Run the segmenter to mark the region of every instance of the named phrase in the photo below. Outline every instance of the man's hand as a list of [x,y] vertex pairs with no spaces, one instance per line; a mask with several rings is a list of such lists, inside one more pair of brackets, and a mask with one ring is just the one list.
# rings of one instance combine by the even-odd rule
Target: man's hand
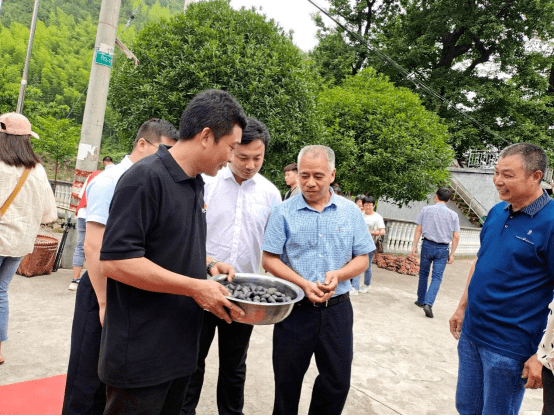
[[[318,303],[325,302],[331,298],[335,294],[334,290],[332,291],[325,291],[320,288],[321,283],[315,284],[309,281],[305,281],[305,282],[302,288],[310,302]],[[335,286],[336,288],[336,283]]]
[[[217,282],[210,280],[202,280],[197,282],[199,283],[199,290],[196,290],[192,297],[199,306],[205,310],[224,320],[230,324],[232,320],[231,315],[235,318],[244,317],[245,313],[240,307],[226,298],[230,294],[224,286]],[[214,270],[215,266],[211,269]]]
[[524,387],[532,389],[543,388],[542,377],[542,371],[543,365],[538,359],[536,353],[525,362],[521,377],[524,379],[528,379]]
[[414,245],[414,246],[411,253],[413,254],[417,254],[418,251],[417,246],[418,245]]
[[338,275],[338,271],[334,270],[335,271],[330,271],[326,273],[325,277],[325,281],[322,283],[318,281],[317,284],[318,289],[326,293],[333,291],[334,292],[338,284],[339,280]]
[[210,270],[211,277],[220,274],[227,274],[227,276],[226,280],[230,282],[232,281],[232,280],[235,276],[235,272],[234,267],[226,263],[220,262],[216,262],[212,267]]
[[464,319],[465,312],[465,308],[461,307],[458,307],[452,317],[450,318],[449,323],[450,327],[450,331],[454,338],[457,340],[459,339],[462,328],[462,324]]
[[452,264],[454,261],[454,254],[450,254],[448,260],[447,259],[447,264]]

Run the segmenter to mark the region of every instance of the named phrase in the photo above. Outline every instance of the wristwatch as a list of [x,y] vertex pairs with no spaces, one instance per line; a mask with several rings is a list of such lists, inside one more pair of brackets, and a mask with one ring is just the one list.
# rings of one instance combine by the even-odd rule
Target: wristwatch
[[221,261],[214,259],[213,259],[207,266],[207,273],[210,274],[210,269],[217,263]]

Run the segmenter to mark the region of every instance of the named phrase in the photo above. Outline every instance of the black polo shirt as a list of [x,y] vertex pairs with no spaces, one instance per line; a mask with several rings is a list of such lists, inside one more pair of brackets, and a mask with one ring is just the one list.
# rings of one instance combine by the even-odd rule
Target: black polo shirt
[[[206,220],[203,211],[203,191],[204,183],[200,175],[194,178],[187,176],[164,146],[160,145],[158,152],[137,162],[121,178],[117,185],[111,204],[100,256],[100,260],[117,260],[144,257],[167,270],[194,278],[206,279]],[[191,374],[196,370],[199,338],[203,310],[189,297],[141,290],[114,280],[107,277],[107,305],[99,358],[99,378],[108,385],[123,388],[148,387]]]

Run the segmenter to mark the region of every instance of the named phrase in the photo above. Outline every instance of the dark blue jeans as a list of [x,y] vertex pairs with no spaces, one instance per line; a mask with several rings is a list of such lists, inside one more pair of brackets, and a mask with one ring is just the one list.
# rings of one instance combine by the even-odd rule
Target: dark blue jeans
[[467,414],[476,415],[486,414],[507,415],[514,415],[518,414],[524,396],[526,379],[521,378],[524,362],[507,357],[486,349],[472,342],[462,331],[458,345],[459,365],[456,398],[456,408],[461,415]]
[[[417,301],[421,303],[433,306],[442,281],[443,274],[449,257],[449,249],[448,245],[435,243],[424,239],[422,244],[420,262],[419,281],[417,295]],[[429,273],[432,265],[432,276],[431,283],[427,289]]]

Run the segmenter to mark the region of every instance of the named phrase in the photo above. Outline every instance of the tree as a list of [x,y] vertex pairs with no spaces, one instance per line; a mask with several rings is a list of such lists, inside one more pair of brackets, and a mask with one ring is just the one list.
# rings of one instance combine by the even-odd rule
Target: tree
[[38,116],[32,124],[34,129],[40,137],[40,139],[32,139],[33,148],[38,153],[54,162],[56,167],[54,178],[54,188],[57,180],[57,172],[59,164],[69,159],[73,160],[76,158],[78,145],[80,137],[80,128],[71,119],[58,119],[51,116],[45,117]]
[[377,74],[375,70],[367,67],[356,75],[347,77],[343,84],[323,92],[320,97],[322,116],[327,129],[324,142],[334,149],[338,162],[336,177],[343,191],[357,194],[367,191],[376,198],[382,197],[400,205],[406,204],[414,200],[424,200],[428,194],[446,181],[448,174],[446,169],[451,163],[453,154],[446,142],[447,129],[437,116],[423,107],[417,95],[404,88],[397,88],[382,75]]
[[[450,133],[450,142],[459,157],[470,147],[484,148],[488,145],[503,147],[514,142],[529,140],[548,148],[552,148],[552,113],[554,93],[554,59],[551,46],[540,50],[530,47],[532,41],[548,46],[544,41],[554,36],[554,3],[550,0],[492,0],[484,2],[477,0],[462,2],[455,0],[388,0],[380,1],[356,0],[352,6],[348,0],[331,0],[331,14],[343,17],[359,37],[348,35],[340,28],[327,28],[319,18],[318,23],[322,29],[320,46],[313,53],[320,63],[320,71],[328,78],[340,83],[338,67],[324,64],[331,59],[344,58],[353,74],[366,66],[372,66],[389,77],[397,86],[405,86],[418,93],[427,109],[434,111],[448,122]],[[408,74],[403,74],[389,61],[384,60],[371,49],[376,48],[407,70]],[[425,90],[425,85],[443,97],[445,101],[439,101]],[[425,80],[424,84],[410,80]]]
[[163,118],[177,125],[183,110],[194,94],[210,88],[227,89],[243,106],[247,114],[259,119],[268,127],[272,138],[266,156],[263,173],[284,190],[283,167],[294,160],[301,146],[318,142],[320,126],[316,111],[316,101],[319,85],[319,78],[311,62],[292,42],[290,38],[275,22],[257,14],[254,9],[237,11],[230,8],[229,1],[218,0],[190,4],[184,15],[176,15],[160,24],[150,24],[138,34],[130,47],[141,62],[137,68],[132,62],[119,60],[114,67],[110,87],[109,101],[119,116],[117,127],[119,136],[130,144],[136,131],[143,122],[152,117]]

